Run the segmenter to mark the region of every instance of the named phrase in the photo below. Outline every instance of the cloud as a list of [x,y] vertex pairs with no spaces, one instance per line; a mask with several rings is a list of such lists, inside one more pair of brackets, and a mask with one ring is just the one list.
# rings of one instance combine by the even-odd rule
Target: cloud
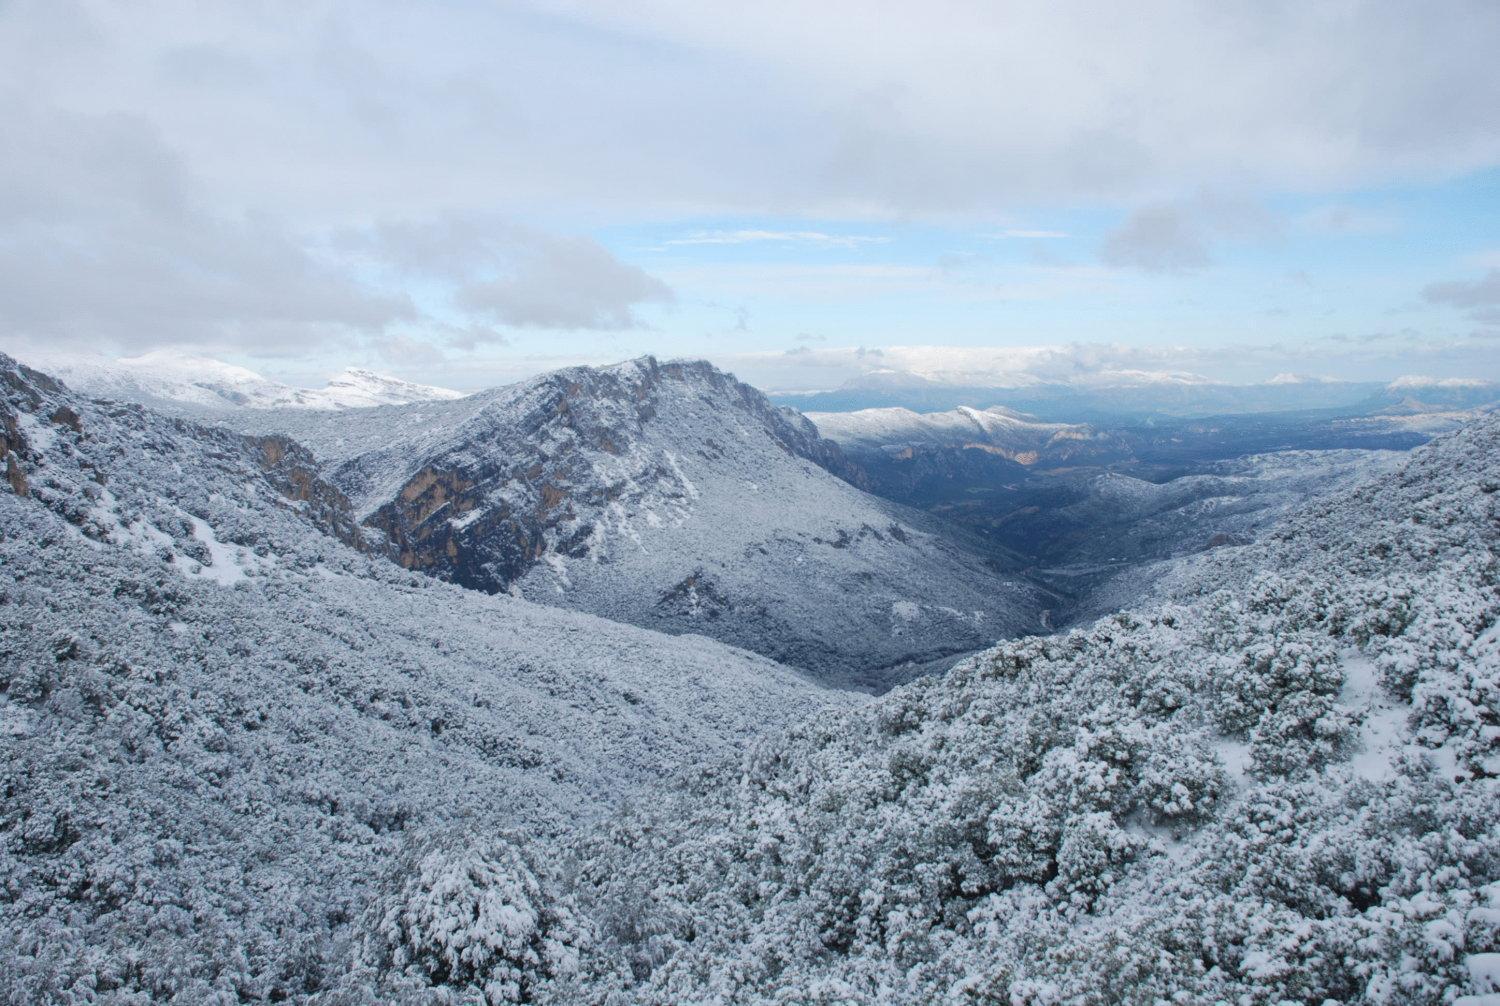
[[636,308],[649,303],[670,303],[675,295],[665,283],[636,266],[622,261],[593,238],[553,234],[482,213],[420,220],[385,221],[371,228],[343,232],[336,240],[341,249],[400,276],[435,282],[450,291],[452,306],[471,319],[458,336],[461,344],[472,345],[489,340],[484,320],[513,328],[615,330],[643,327]]
[[1461,308],[1481,308],[1500,305],[1500,268],[1491,269],[1477,280],[1433,283],[1424,288],[1423,296],[1429,303],[1446,305]]
[[[0,115],[11,143],[0,165],[0,335],[13,343],[132,352],[170,344],[263,355],[304,354],[322,347],[368,344],[378,352],[406,345],[420,335],[468,346],[501,340],[492,325],[558,329],[621,329],[641,326],[637,306],[673,299],[668,286],[586,237],[562,236],[508,222],[489,214],[450,215],[334,231],[292,227],[280,213],[225,210],[209,196],[209,187],[147,117],[133,114],[68,112],[14,93]],[[405,291],[433,285],[447,291],[460,317],[434,318]]]
[[[1196,5],[1167,2],[1139,5],[938,3],[934,5],[882,5],[876,18],[854,0],[832,0],[811,10],[786,0],[722,10],[671,2],[585,7],[581,22],[662,45],[691,48],[733,63],[750,80],[772,67],[763,95],[785,114],[769,119],[793,169],[805,163],[807,114],[832,149],[820,172],[799,175],[800,195],[880,208],[893,214],[958,213],[1034,199],[1099,197],[1139,199],[1208,186],[1311,190],[1464,171],[1494,163],[1500,141],[1489,123],[1500,87],[1489,66],[1500,10],[1479,0],[1433,10],[1381,3]],[[861,44],[849,46],[850,25],[858,23]],[[784,183],[788,173],[772,170],[764,180]],[[751,120],[725,115],[737,128]]]
[[532,235],[528,244],[515,248],[504,272],[494,278],[465,284],[456,291],[455,302],[461,307],[518,328],[615,330],[642,327],[635,310],[641,304],[671,302],[674,294],[665,283],[633,265],[623,263],[601,245],[589,238]]
[[426,335],[437,343],[452,349],[471,351],[483,346],[490,346],[494,347],[508,345],[511,341],[505,334],[491,325],[479,323],[469,323],[457,324],[438,321],[431,322],[424,326],[427,330]]
[[688,236],[664,241],[664,245],[734,245],[766,242],[808,244],[826,247],[850,248],[865,244],[887,243],[889,239],[881,236],[855,235],[839,235],[807,230],[785,231],[742,229],[699,232]]
[[106,346],[126,352],[172,343],[280,354],[378,332],[416,317],[416,309],[404,295],[374,291],[311,251],[303,235],[272,214],[220,212],[204,195],[196,178],[146,118],[122,113],[84,114],[39,106],[13,93],[4,115],[9,147],[0,164],[0,335],[50,346]]
[[[1487,0],[1454,0],[1438,9],[1408,4],[990,4],[868,5],[842,0],[809,6],[781,0],[729,7],[654,0],[633,4],[451,4],[432,10],[342,0],[279,7],[273,18],[252,4],[139,2],[17,0],[0,9],[0,336],[141,348],[174,341],[274,352],[414,337],[481,346],[503,328],[612,329],[645,325],[672,295],[718,297],[654,266],[646,272],[581,234],[628,226],[681,236],[677,240],[780,251],[867,247],[880,239],[828,221],[899,221],[983,231],[1084,205],[1140,208],[1105,245],[1106,262],[1159,272],[1200,268],[1237,232],[1184,194],[1214,189],[1253,200],[1452,178],[1500,164],[1500,78],[1492,68],[1500,7]],[[1015,298],[1066,295],[1065,281],[1043,276],[1035,293],[975,269],[959,279],[913,261],[841,263],[831,254],[825,271],[743,270],[723,296],[756,304],[759,319],[779,317],[763,294],[871,303],[871,297]],[[410,222],[404,246],[345,245],[339,235],[376,232],[389,220]],[[1044,246],[1055,231],[1014,227],[999,234]],[[1332,209],[1315,226],[1350,229],[1359,221]],[[1077,274],[1066,283],[1128,284],[1128,277]]]
[[807,5],[784,0],[732,7],[653,0],[629,4],[448,4],[442,11],[332,0],[280,8],[275,19],[246,4],[196,3],[189,19],[172,3],[6,4],[0,17],[0,62],[8,77],[70,109],[121,111],[149,118],[225,206],[258,208],[317,225],[388,215],[423,217],[453,208],[522,212],[606,211],[638,219],[745,213],[935,219],[1074,200],[1146,201],[1202,188],[1310,191],[1460,175],[1500,161],[1500,134],[1492,127],[1500,86],[1492,65],[1500,8],[1487,0],[1455,0],[1440,7],[1406,4],[985,4],[880,5],[876,14],[856,0]]
[[1400,226],[1399,218],[1390,213],[1341,205],[1330,205],[1317,208],[1300,215],[1295,221],[1297,226],[1311,233],[1344,236],[1368,236],[1395,232]]
[[1211,264],[1210,242],[1218,239],[1263,237],[1275,232],[1277,225],[1264,209],[1246,201],[1201,194],[1194,199],[1150,204],[1137,209],[1116,229],[1107,235],[1101,249],[1101,259],[1106,265],[1162,273],[1181,272],[1203,268]]
[[446,357],[442,350],[428,341],[404,336],[392,336],[377,339],[372,342],[371,348],[386,361],[402,369],[425,368],[434,368],[446,363]]
[[1198,223],[1181,208],[1169,205],[1157,205],[1136,210],[1122,226],[1107,236],[1100,256],[1107,265],[1125,268],[1135,268],[1153,272],[1178,272],[1207,266],[1211,261],[1206,240]]
[[1433,283],[1424,288],[1423,295],[1427,302],[1464,310],[1469,320],[1480,327],[1469,334],[1475,339],[1488,340],[1500,337],[1500,267],[1489,268],[1479,279]]

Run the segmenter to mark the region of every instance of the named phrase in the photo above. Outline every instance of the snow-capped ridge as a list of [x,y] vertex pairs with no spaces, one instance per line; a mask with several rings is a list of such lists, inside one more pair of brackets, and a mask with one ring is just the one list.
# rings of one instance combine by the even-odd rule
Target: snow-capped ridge
[[[886,687],[908,660],[928,660],[1036,626],[1042,604],[1033,585],[1000,569],[994,556],[954,544],[955,535],[930,517],[864,493],[865,473],[800,413],[773,405],[764,394],[703,360],[666,360],[645,356],[609,366],[566,368],[457,401],[386,407],[353,417],[326,413],[253,415],[258,430],[286,432],[324,459],[324,475],[353,499],[360,519],[399,563],[479,590],[505,591],[668,631],[704,633],[839,681]],[[923,619],[893,632],[888,612],[897,601],[921,606]],[[980,620],[947,613],[980,610]]]
[[1430,388],[1455,389],[1478,389],[1490,387],[1500,387],[1497,383],[1483,379],[1450,377],[1442,378],[1419,375],[1404,375],[1390,382],[1386,387],[1390,390],[1395,391]]
[[408,404],[419,402],[452,400],[464,397],[464,393],[449,389],[415,383],[362,368],[350,367],[331,377],[325,387],[309,393],[324,403],[323,408],[356,408]]
[[74,389],[94,397],[113,398],[164,409],[185,408],[199,410],[284,409],[337,410],[460,398],[464,393],[415,383],[353,366],[331,377],[324,388],[304,389],[271,380],[253,370],[199,354],[163,349],[132,357],[115,359],[67,354],[39,354],[30,362],[40,370],[57,376]]
[[1303,385],[1310,384],[1314,385],[1347,383],[1344,379],[1319,375],[1311,375],[1292,372],[1280,372],[1262,383],[1270,386],[1289,385]]
[[806,414],[822,434],[840,445],[858,461],[867,452],[905,452],[907,458],[915,451],[984,449],[1026,466],[1053,463],[1072,463],[1089,456],[1127,457],[1129,451],[1112,435],[1085,424],[1043,422],[1032,415],[1000,405],[982,409],[962,406],[943,412],[920,413],[901,407],[866,409],[856,411]]

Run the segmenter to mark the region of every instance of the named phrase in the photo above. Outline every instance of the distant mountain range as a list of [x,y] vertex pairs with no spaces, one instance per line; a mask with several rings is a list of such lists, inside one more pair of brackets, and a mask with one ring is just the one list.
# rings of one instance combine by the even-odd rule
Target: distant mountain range
[[1023,466],[1044,466],[1116,459],[1129,454],[1129,445],[1113,434],[1083,424],[1043,422],[1034,417],[1002,406],[980,409],[964,406],[945,412],[920,414],[901,407],[879,408],[851,412],[809,413],[808,417],[823,434],[847,449],[865,453],[875,450],[909,457],[918,448],[964,448],[982,451]]
[[1243,385],[1157,376],[1156,380],[1118,378],[1075,382],[1031,380],[1014,386],[942,383],[910,375],[887,373],[853,381],[836,390],[772,393],[772,401],[805,412],[844,412],[880,408],[902,408],[920,412],[939,412],[964,407],[983,409],[999,406],[1032,414],[1044,421],[1117,423],[1156,417],[1184,418],[1234,414],[1323,410],[1363,415],[1385,409],[1470,409],[1500,402],[1500,384],[1488,381],[1407,376],[1392,382],[1345,382],[1296,378],[1290,375],[1264,383]]
[[[1069,624],[1117,607],[1126,584],[1137,593],[1166,560],[1247,540],[1310,496],[1365,477],[1400,458],[1398,453],[1472,420],[1484,410],[1451,408],[1484,390],[1458,384],[1413,386],[1408,382],[1366,402],[1368,411],[1349,414],[1326,411],[1246,414],[1197,418],[1155,417],[1087,423],[1047,422],[1002,406],[921,414],[899,407],[808,415],[862,469],[871,491],[967,529],[994,547],[1022,558],[1027,576],[1065,598],[1047,613],[1050,626]],[[1405,394],[1419,389],[1426,402]]]
[[66,382],[70,387],[93,396],[136,402],[166,411],[294,408],[299,409],[332,410],[460,398],[463,393],[414,383],[359,368],[348,368],[330,378],[325,388],[298,389],[263,377],[254,371],[210,358],[167,351],[158,351],[135,357],[112,360],[89,357],[43,354],[27,361]]
[[[950,371],[933,378],[902,369],[868,371],[832,390],[769,392],[771,402],[807,413],[830,413],[895,407],[927,414],[963,408],[1021,411],[1046,422],[1124,422],[1153,417],[1192,417],[1269,412],[1326,410],[1354,414],[1416,414],[1481,407],[1500,402],[1500,383],[1477,379],[1404,376],[1390,382],[1342,381],[1288,374],[1254,384],[1225,384],[1191,373],[1121,370],[1086,374],[1069,381],[1022,373],[967,380]],[[286,408],[328,410],[447,400],[463,397],[462,392],[415,383],[362,368],[348,368],[330,378],[324,388],[298,388],[269,379],[254,371],[205,356],[160,349],[140,356],[118,359],[57,353],[32,354],[24,360],[87,394],[141,403],[164,411],[187,412]]]

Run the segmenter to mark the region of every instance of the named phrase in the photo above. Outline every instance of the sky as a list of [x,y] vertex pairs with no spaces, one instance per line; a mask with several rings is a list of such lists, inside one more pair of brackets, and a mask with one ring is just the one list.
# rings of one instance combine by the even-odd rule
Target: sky
[[348,364],[469,391],[567,364],[609,362],[639,355],[706,357],[769,390],[827,389],[879,369],[974,385],[1023,375],[1105,381],[1146,371],[1249,383],[1286,375],[1383,381],[1405,374],[1500,379],[1500,12],[1495,2],[946,3],[460,2],[130,3],[0,1],[0,350],[130,356],[163,349],[212,355],[294,384],[314,385]]

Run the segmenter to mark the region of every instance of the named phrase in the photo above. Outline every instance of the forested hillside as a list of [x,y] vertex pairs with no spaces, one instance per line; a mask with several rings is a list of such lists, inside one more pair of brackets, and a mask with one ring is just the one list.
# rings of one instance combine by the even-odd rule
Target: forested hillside
[[1500,532],[1500,422],[1491,417],[1415,453],[1398,472],[1309,506],[1259,545],[1215,551],[1178,571],[1170,600],[1123,612],[1066,635],[1005,643],[940,678],[922,679],[860,709],[820,714],[703,775],[668,802],[614,824],[581,848],[577,896],[600,925],[594,989],[621,988],[628,1002],[1283,1003],[1444,1003],[1492,988],[1500,930],[1500,604],[1496,547]]
[[354,506],[293,439],[247,436],[79,398],[44,376],[0,359],[6,492],[0,492],[0,996],[16,1002],[987,1003],[1033,1006],[1165,1002],[1450,1004],[1500,991],[1500,594],[1500,419],[1485,416],[1359,486],[1310,501],[1256,542],[1177,559],[1131,607],[1071,633],[1004,642],[952,670],[865,701],[825,689],[773,662],[694,636],[671,637],[443,583],[375,557]]
[[697,637],[674,638],[510,598],[466,591],[366,555],[341,494],[318,481],[294,443],[246,438],[160,417],[138,407],[96,405],[0,356],[0,452],[8,473],[0,505],[0,1002],[183,1002],[299,1001],[342,980],[361,918],[393,864],[454,833],[467,842],[514,828],[545,841],[656,785],[683,766],[722,759],[766,727],[848,699],[768,660]]

